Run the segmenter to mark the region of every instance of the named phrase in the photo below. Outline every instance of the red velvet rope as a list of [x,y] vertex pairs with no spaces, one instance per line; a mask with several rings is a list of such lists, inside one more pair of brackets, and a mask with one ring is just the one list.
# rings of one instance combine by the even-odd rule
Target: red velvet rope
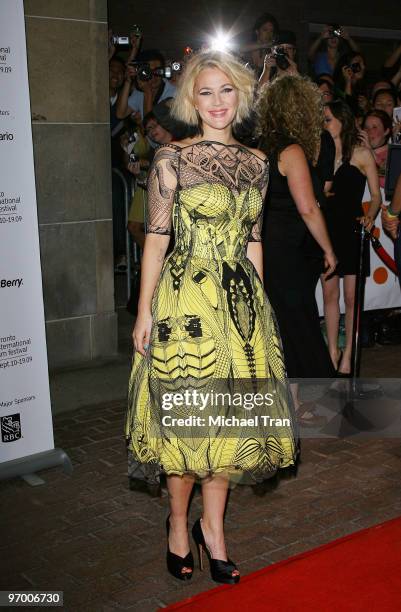
[[372,230],[367,232],[371,241],[373,247],[378,256],[392,272],[396,275],[398,274],[397,268],[396,264],[394,260],[385,249],[380,242],[379,239],[374,236],[372,232],[374,229],[373,227]]

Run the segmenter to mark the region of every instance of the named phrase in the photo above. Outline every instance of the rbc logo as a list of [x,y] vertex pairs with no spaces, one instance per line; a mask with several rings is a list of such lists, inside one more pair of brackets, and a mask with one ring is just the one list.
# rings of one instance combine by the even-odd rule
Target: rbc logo
[[21,438],[21,427],[20,414],[19,413],[0,417],[1,430],[1,434],[2,442],[6,443],[18,440]]

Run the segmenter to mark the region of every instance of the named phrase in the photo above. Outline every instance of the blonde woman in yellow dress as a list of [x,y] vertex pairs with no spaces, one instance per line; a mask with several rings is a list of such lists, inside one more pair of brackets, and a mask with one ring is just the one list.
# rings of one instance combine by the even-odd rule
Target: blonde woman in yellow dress
[[[285,372],[281,343],[272,311],[263,289],[261,236],[262,208],[268,182],[268,161],[261,151],[245,147],[234,138],[233,129],[248,117],[254,100],[254,77],[250,71],[229,54],[207,51],[196,55],[190,60],[182,77],[172,109],[173,116],[187,124],[197,135],[179,142],[160,146],[156,152],[148,180],[148,224],[142,263],[142,276],[137,318],[133,334],[135,353],[131,377],[126,431],[129,451],[147,475],[163,473],[167,476],[170,510],[167,522],[167,565],[171,574],[182,580],[192,578],[193,559],[189,543],[187,521],[188,505],[194,482],[199,481],[202,487],[203,516],[194,523],[192,532],[201,559],[204,551],[208,556],[212,578],[217,582],[234,583],[239,582],[239,570],[227,556],[223,526],[223,517],[230,483],[256,483],[295,463],[297,448],[292,427],[292,408]],[[253,417],[237,426],[231,417],[254,415],[257,407],[255,390],[266,389],[267,383],[271,400],[258,421]],[[228,395],[240,389],[248,402],[235,409],[214,405],[218,392]],[[175,241],[173,252],[164,259],[173,229]]]

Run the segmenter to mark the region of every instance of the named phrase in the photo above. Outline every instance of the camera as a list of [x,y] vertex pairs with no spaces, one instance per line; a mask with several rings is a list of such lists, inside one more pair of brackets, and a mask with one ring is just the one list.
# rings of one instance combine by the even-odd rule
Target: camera
[[176,62],[172,62],[171,67],[172,71],[175,72],[180,72],[182,69],[182,63],[175,61]]
[[333,24],[331,27],[331,31],[333,36],[336,37],[341,37],[342,33],[342,29],[340,25],[336,24]]
[[128,45],[130,44],[129,37],[127,36],[123,36],[113,35],[110,40],[113,45]]
[[171,66],[162,67],[153,69],[150,67],[149,63],[141,62],[137,62],[133,61],[128,65],[136,67],[137,71],[137,78],[142,81],[147,81],[151,80],[153,76],[159,76],[167,78],[171,78],[173,72],[179,73],[182,69],[182,64],[179,62],[172,62]]
[[362,69],[360,64],[358,61],[347,66],[347,68],[350,68],[354,74],[361,72]]
[[136,132],[131,132],[128,139],[128,144],[136,143],[138,139],[138,133]]
[[272,54],[276,61],[276,66],[282,70],[286,70],[290,65],[289,61],[288,63],[287,55],[284,48],[279,46],[276,46],[272,48]]
[[130,153],[129,156],[129,163],[135,163],[139,161],[139,157],[134,153]]
[[174,61],[176,62],[172,62],[170,66],[166,66],[164,69],[164,76],[167,78],[171,78],[174,72],[175,73],[179,74],[182,70],[182,65],[180,62]]
[[[151,80],[154,73],[149,64],[145,62],[141,62],[133,61],[128,64],[136,68],[136,75],[138,79],[143,81],[147,81]],[[156,69],[156,71],[159,70],[161,69]]]

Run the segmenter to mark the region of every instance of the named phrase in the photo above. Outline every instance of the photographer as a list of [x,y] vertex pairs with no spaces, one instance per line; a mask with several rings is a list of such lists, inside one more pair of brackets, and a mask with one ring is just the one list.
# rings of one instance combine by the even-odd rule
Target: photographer
[[315,82],[319,89],[321,93],[322,97],[324,103],[333,101],[334,97],[334,89],[330,82],[325,79],[317,78]]
[[338,61],[333,75],[338,96],[344,99],[355,115],[359,114],[359,111],[366,112],[368,99],[367,94],[367,86],[365,82],[365,78],[366,66],[364,58],[360,53],[356,53],[354,51],[343,54]]
[[[124,121],[119,119],[116,114],[116,108],[118,96],[120,90],[124,79],[125,67],[124,61],[119,56],[113,56],[109,62],[109,88],[110,110],[111,158],[112,167],[120,170],[124,169],[123,151],[120,145],[120,138],[126,126]],[[125,257],[125,218],[123,186],[119,177],[112,172],[112,198],[113,240],[113,247],[115,266],[116,271],[120,271],[120,269]]]
[[110,109],[110,126],[112,139],[120,130],[123,126],[120,119],[116,116],[116,105],[119,92],[124,81],[125,67],[124,61],[119,56],[114,56],[109,62],[109,87]]
[[[164,99],[174,97],[176,90],[175,86],[156,72],[164,68],[165,64],[163,55],[158,50],[148,50],[140,53],[134,65],[127,65],[124,84],[117,102],[117,117],[121,119],[126,117],[136,111],[140,112],[142,119],[147,113],[152,111],[153,106]],[[134,88],[131,93],[132,84]]]
[[279,24],[273,15],[269,13],[263,13],[256,21],[253,28],[253,36],[254,42],[249,43],[241,46],[240,51],[249,55],[250,62],[250,66],[255,72],[257,79],[263,71],[264,65],[264,59],[267,52],[275,43],[277,39],[279,31]]
[[140,146],[132,149],[138,159],[132,162],[127,155],[127,170],[136,177],[136,188],[132,200],[128,218],[128,230],[142,250],[144,244],[145,235],[144,230],[144,210],[147,204],[147,193],[146,188],[147,172],[153,155],[153,151],[144,137],[145,134],[153,143],[160,145],[168,144],[173,140],[179,140],[183,135],[180,130],[181,126],[170,116],[170,107],[172,99],[163,101],[155,106],[152,112],[147,114],[143,121],[144,132],[141,139]]
[[283,31],[279,33],[277,40],[277,44],[272,47],[266,55],[264,61],[264,68],[259,80],[259,85],[262,85],[271,81],[277,76],[285,74],[288,75],[297,75],[299,74],[296,62],[296,38],[294,33],[290,31]]
[[312,62],[314,74],[318,77],[321,74],[333,74],[337,62],[341,54],[340,50],[343,43],[349,47],[355,53],[359,52],[358,46],[353,40],[344,27],[335,24],[325,25],[321,33],[318,37],[311,45],[308,54],[308,59]]
[[[128,56],[126,60],[127,63],[134,61],[137,54],[138,54],[139,50],[142,40],[142,34],[138,26],[134,26],[132,30],[129,35],[130,48]],[[108,53],[109,61],[113,58],[116,52],[116,47],[119,44],[115,42],[119,37],[114,35],[112,29],[108,29]]]

